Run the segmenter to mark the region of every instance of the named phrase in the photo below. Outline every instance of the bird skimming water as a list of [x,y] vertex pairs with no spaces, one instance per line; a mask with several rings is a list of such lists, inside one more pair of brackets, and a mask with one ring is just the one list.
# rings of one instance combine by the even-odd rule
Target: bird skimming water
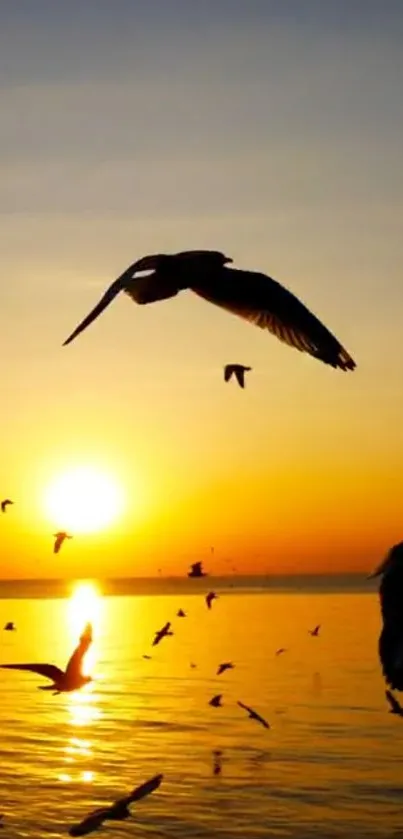
[[92,626],[88,622],[81,636],[77,646],[68,662],[65,672],[56,666],[51,664],[34,663],[32,664],[6,664],[0,665],[4,669],[8,669],[28,671],[36,673],[49,679],[54,683],[50,685],[38,686],[40,690],[53,691],[54,695],[64,692],[71,692],[81,688],[92,680],[92,677],[83,675],[82,670],[83,659],[92,641]]
[[[141,305],[173,297],[182,290],[189,289],[206,300],[269,331],[282,341],[314,357],[331,366],[345,371],[354,370],[356,363],[333,335],[321,322],[298,298],[276,281],[264,274],[252,271],[246,271],[227,267],[233,260],[220,252],[205,250],[197,250],[170,254],[155,254],[146,256],[134,263],[111,285],[97,305],[84,319],[63,344],[69,344],[102,313],[119,292],[123,291]],[[152,272],[145,276],[133,276],[139,272]]]
[[155,633],[155,635],[152,646],[154,646],[158,645],[163,638],[168,636],[172,636],[174,633],[170,630],[171,622],[167,622],[160,630]]
[[143,798],[157,789],[160,785],[163,779],[163,774],[158,774],[143,784],[137,787],[127,796],[118,800],[113,804],[107,807],[97,809],[91,813],[80,823],[72,827],[69,831],[69,835],[73,837],[84,836],[100,827],[106,820],[120,821],[129,818],[131,814],[129,808],[130,804]]
[[270,727],[269,723],[258,713],[253,709],[249,706],[238,700],[238,706],[245,710],[248,714],[251,719],[255,720],[261,724],[266,728],[269,729]]

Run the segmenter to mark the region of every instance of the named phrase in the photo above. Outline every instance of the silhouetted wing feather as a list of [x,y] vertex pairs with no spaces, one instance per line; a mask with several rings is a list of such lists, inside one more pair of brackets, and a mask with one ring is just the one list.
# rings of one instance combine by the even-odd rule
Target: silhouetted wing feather
[[391,709],[395,712],[400,713],[402,712],[402,708],[400,704],[389,690],[385,690],[385,695],[391,707]]
[[92,629],[91,624],[87,624],[83,633],[80,638],[79,643],[68,662],[66,669],[66,677],[68,678],[72,676],[81,674],[82,660],[92,642]]
[[225,382],[228,382],[230,379],[233,371],[231,366],[229,365],[227,365],[224,369],[224,378]]
[[158,774],[139,786],[134,788],[130,795],[123,799],[120,799],[116,804],[129,806],[128,805],[145,797],[157,789],[160,785],[163,779],[163,774]]
[[193,291],[208,300],[271,332],[285,343],[311,355],[334,367],[352,371],[356,366],[354,361],[328,329],[306,307],[298,298],[270,277],[260,273],[228,268],[224,268],[201,283],[198,279],[196,284],[191,286]]
[[31,664],[6,664],[0,665],[1,668],[33,672],[55,682],[65,675],[63,673],[57,666],[49,664],[33,663]]
[[137,263],[133,263],[123,274],[112,283],[96,306],[91,311],[76,328],[64,343],[63,346],[67,345],[71,342],[97,318],[121,291],[126,290],[130,294],[129,286],[130,282],[133,278],[133,273],[135,272]]
[[83,821],[78,824],[71,827],[68,834],[73,837],[78,837],[86,835],[98,829],[104,822],[111,808],[101,808],[88,815]]

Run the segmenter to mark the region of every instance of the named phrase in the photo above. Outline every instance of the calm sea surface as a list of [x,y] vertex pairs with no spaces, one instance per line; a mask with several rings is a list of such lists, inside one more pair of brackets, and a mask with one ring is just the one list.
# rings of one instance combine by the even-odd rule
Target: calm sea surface
[[[76,694],[55,696],[36,687],[46,681],[30,673],[0,671],[0,811],[5,814],[4,837],[59,837],[93,808],[106,804],[157,772],[165,774],[161,789],[133,807],[134,819],[125,823],[107,823],[95,836],[177,837],[181,839],[288,837],[366,837],[403,837],[403,720],[388,715],[377,655],[380,618],[376,593],[292,592],[233,589],[222,593],[209,612],[202,597],[207,588],[204,580],[195,582],[194,593],[184,592],[154,595],[101,596],[101,586],[77,583],[67,599],[4,597],[0,601],[0,626],[10,619],[17,623],[16,633],[0,632],[0,662],[46,661],[64,666],[87,618],[94,623],[94,645],[86,660],[95,683]],[[269,731],[248,718],[235,702],[239,699],[254,707],[271,722]],[[154,632],[171,619],[175,635],[150,648]],[[219,661],[232,660],[236,668],[218,677],[214,675]],[[221,774],[213,775],[213,750],[221,750]],[[223,693],[223,708],[211,708],[207,702],[216,693]],[[307,630],[318,623],[323,624],[320,637],[312,639]],[[277,647],[289,648],[282,656],[274,657]],[[178,608],[186,610],[187,618],[176,618]]]

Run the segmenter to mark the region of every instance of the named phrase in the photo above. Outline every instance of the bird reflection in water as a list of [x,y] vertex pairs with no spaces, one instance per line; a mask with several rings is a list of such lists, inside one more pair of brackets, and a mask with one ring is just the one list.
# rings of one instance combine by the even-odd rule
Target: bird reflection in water
[[[96,685],[92,682],[83,690],[66,696],[66,709],[69,714],[69,724],[75,728],[64,747],[64,762],[69,764],[69,771],[61,773],[57,778],[63,782],[80,781],[84,783],[90,783],[94,778],[94,772],[88,767],[88,763],[92,761],[93,753],[89,727],[102,716],[100,710],[97,706],[97,696]],[[99,651],[99,639],[102,620],[103,606],[102,596],[94,583],[90,582],[77,583],[67,604],[67,618],[68,630],[74,638],[87,621],[92,623],[94,641],[87,654],[83,664],[83,672],[87,675],[94,675]],[[80,736],[80,728],[85,730],[85,736]],[[72,771],[75,764],[79,772]]]

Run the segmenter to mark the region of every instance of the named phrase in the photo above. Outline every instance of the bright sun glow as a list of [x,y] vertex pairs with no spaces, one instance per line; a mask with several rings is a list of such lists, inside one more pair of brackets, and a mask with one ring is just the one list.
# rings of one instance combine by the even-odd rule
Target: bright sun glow
[[54,526],[71,532],[71,534],[95,532],[107,527],[120,515],[123,505],[122,491],[111,477],[94,468],[88,467],[80,467],[69,471],[56,478],[48,488],[45,497],[45,505],[47,513],[51,519]]

